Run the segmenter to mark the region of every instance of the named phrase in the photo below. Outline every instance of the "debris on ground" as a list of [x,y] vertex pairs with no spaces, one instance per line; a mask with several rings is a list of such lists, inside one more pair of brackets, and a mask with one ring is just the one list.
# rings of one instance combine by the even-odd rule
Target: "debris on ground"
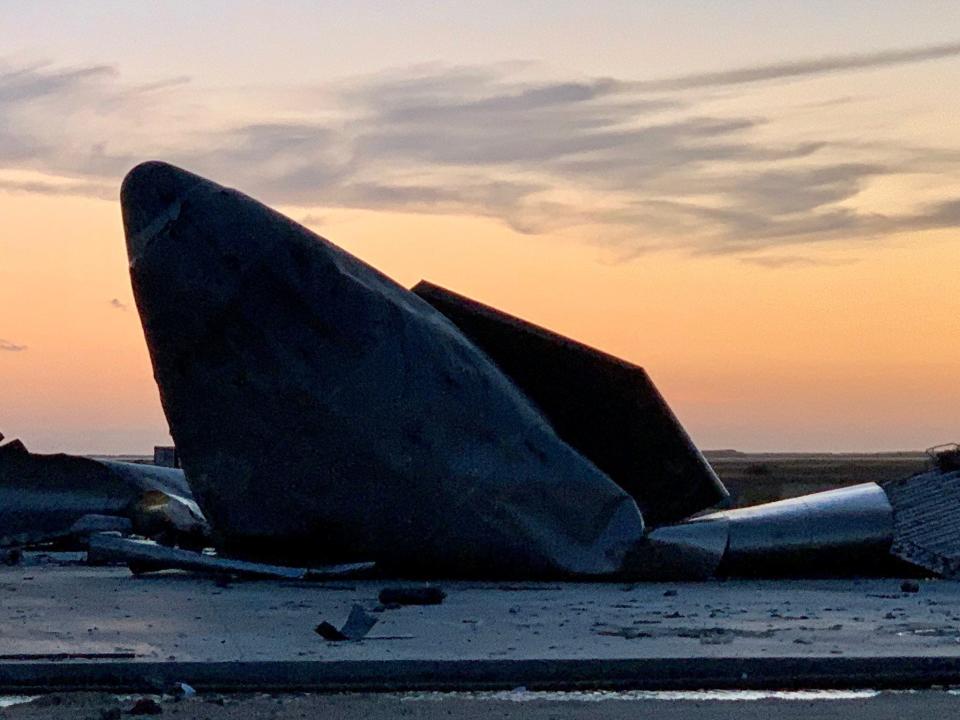
[[175,698],[179,700],[188,699],[196,696],[197,692],[191,685],[183,682],[179,682],[174,684],[170,694]]
[[893,540],[890,551],[894,556],[911,565],[947,578],[960,578],[960,470],[945,472],[939,468],[900,480],[884,483],[883,488],[892,505]]
[[377,618],[366,612],[362,606],[354,604],[345,624],[339,630],[328,621],[323,621],[315,628],[315,632],[326,640],[335,642],[352,640],[356,641],[364,638],[377,622]]
[[356,575],[373,569],[374,563],[354,563],[312,568],[302,568],[264,564],[215,556],[193,551],[166,547],[147,541],[100,534],[90,539],[88,552],[93,562],[120,562],[128,564],[133,573],[139,575],[173,569],[183,570],[213,575],[218,578],[228,575],[250,578],[267,578],[289,580],[322,580]]
[[[84,548],[86,539],[94,533],[108,531],[139,534],[147,537],[162,536],[172,543],[187,540],[197,541],[209,535],[209,528],[181,470],[60,454],[46,455],[31,453],[18,439],[0,446],[0,547],[31,547],[55,543],[60,549]],[[161,514],[152,510],[159,506],[165,508]]]

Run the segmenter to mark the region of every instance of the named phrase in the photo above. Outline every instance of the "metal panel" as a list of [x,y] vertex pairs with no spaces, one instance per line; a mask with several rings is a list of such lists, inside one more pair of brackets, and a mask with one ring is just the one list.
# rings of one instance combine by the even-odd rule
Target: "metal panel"
[[422,280],[412,290],[446,316],[508,376],[541,410],[561,438],[589,459],[634,498],[649,526],[670,524],[717,505],[728,497],[727,491],[668,406],[643,368],[635,365]]
[[893,508],[894,528],[894,542],[891,551],[896,557],[947,577],[960,577],[960,472],[945,472],[934,471],[883,484],[883,487]]

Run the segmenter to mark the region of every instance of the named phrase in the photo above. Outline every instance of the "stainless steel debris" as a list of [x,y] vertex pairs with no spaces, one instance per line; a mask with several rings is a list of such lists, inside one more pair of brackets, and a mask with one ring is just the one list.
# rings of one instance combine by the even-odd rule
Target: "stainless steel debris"
[[[209,531],[206,521],[193,499],[191,489],[180,470],[59,454],[47,455],[30,453],[18,440],[0,446],[0,547],[19,546],[81,538],[97,530],[96,523],[113,523],[112,529],[159,537],[170,543],[179,542],[203,546]],[[92,516],[115,519],[92,521]]]
[[705,458],[700,453],[643,368],[423,280],[411,290],[450,319],[466,337],[490,357],[505,374],[535,403],[562,439],[594,463],[634,498],[648,526],[659,526],[675,522],[725,501],[729,495]]
[[618,574],[633,545],[643,539],[644,521],[633,496],[558,434],[536,404],[462,331],[433,306],[341,248],[243,194],[164,163],[144,163],[124,179],[121,200],[133,290],[170,431],[198,503],[212,525],[216,547],[228,554],[274,562],[307,564],[371,559],[395,574],[504,577],[604,577]]
[[891,551],[894,556],[928,571],[949,578],[960,578],[960,471],[946,472],[936,470],[896,481],[885,483],[883,488],[893,508],[893,539]]
[[137,575],[171,569],[176,569],[216,575],[235,575],[240,577],[294,580],[321,580],[355,576],[373,569],[374,563],[353,563],[311,568],[302,568],[270,565],[208,555],[192,551],[165,547],[148,541],[105,535],[91,536],[89,543],[89,553],[92,562],[119,562],[128,564]]
[[725,519],[728,523],[729,539],[718,573],[735,576],[816,575],[847,574],[851,572],[868,572],[887,557],[893,538],[892,508],[883,490],[876,483],[868,483],[747,508],[736,509],[708,515],[697,522]]
[[[698,567],[712,575],[740,577],[783,577],[890,575],[929,573],[951,578],[960,577],[960,473],[935,470],[881,485],[867,483],[746,508],[713,513],[677,525],[656,530],[648,536],[664,545],[658,553],[639,553],[637,565],[653,576],[665,576],[672,567],[681,577],[696,579]],[[664,556],[670,560],[650,563]]]
[[359,641],[365,637],[378,621],[376,617],[366,612],[362,606],[354,604],[345,624],[339,629],[326,621],[321,622],[315,629],[316,633],[328,641]]

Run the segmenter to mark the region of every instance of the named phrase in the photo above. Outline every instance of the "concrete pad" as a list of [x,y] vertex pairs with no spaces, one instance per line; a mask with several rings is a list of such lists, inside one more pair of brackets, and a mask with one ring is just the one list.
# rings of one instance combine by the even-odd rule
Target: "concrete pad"
[[43,565],[0,569],[1,625],[0,688],[57,687],[143,688],[159,681],[176,680],[211,689],[292,688],[572,687],[576,686],[665,688],[688,687],[902,686],[960,682],[960,583],[924,580],[919,593],[901,593],[899,580],[741,581],[703,583],[583,584],[442,582],[447,598],[442,605],[384,610],[367,639],[357,642],[325,642],[313,630],[323,619],[340,626],[355,603],[373,611],[380,589],[397,582],[369,581],[328,583],[240,582],[222,588],[209,579],[175,572],[136,579],[125,568]]

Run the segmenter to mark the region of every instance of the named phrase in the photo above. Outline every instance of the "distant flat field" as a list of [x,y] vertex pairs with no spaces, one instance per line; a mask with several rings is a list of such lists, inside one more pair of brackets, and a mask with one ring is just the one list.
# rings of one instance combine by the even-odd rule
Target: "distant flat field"
[[867,482],[881,482],[905,477],[928,468],[930,459],[924,452],[903,452],[870,454],[770,453],[744,453],[728,450],[718,451],[706,451],[704,454],[730,492],[733,505],[737,507],[772,501],[844,486]]
[[[730,492],[734,507],[757,504],[865,482],[880,482],[901,478],[926,469],[929,465],[929,458],[925,453],[916,451],[867,454],[843,453],[744,453],[733,450],[704,451],[704,454]],[[153,459],[144,455],[109,456],[114,460],[150,463]]]

